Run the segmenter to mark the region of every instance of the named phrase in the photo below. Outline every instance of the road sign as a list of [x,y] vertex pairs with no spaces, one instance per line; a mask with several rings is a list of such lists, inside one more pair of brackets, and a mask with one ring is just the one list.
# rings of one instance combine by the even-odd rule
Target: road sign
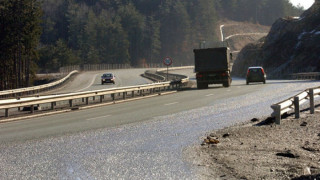
[[166,57],[166,59],[165,57],[163,61],[164,65],[169,66],[171,65],[173,61],[172,60],[170,57]]

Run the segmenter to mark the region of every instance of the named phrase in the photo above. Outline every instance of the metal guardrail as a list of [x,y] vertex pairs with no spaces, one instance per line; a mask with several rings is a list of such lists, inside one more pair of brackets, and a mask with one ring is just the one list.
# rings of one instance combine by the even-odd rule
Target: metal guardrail
[[[156,82],[162,82],[166,81],[167,73],[166,75],[167,68],[160,68],[162,69],[152,70],[147,70],[143,75],[143,76],[152,80]],[[183,80],[182,83],[184,83],[187,81],[189,81],[189,77],[185,76],[186,75],[174,74],[170,73],[169,76],[170,77],[169,79],[174,82],[178,81]],[[172,67],[167,70],[173,71],[172,70],[192,69],[195,68],[193,67],[195,66],[185,66],[181,67]]]
[[0,98],[16,97],[17,96],[28,95],[38,93],[38,92],[50,89],[62,84],[63,83],[73,75],[77,73],[80,73],[76,70],[73,71],[68,74],[68,75],[61,79],[54,82],[42,85],[25,88],[14,89],[12,90],[0,91]]
[[[195,67],[193,66],[183,66],[181,67],[172,67],[168,69],[171,70],[179,70],[188,69],[192,69]],[[157,69],[157,72],[163,72],[167,70],[167,68],[160,68],[162,69]]]
[[144,77],[150,79],[155,82],[164,82],[166,79],[167,78],[161,75],[157,74],[157,71],[155,71],[147,70],[143,75]]
[[[63,83],[73,75],[80,72],[78,70],[74,70],[71,72],[65,77],[57,81],[50,83],[42,85],[25,88],[14,89],[12,90],[0,91],[0,98],[5,98],[21,96],[25,95],[29,95],[41,92],[55,87],[62,84]],[[176,70],[190,68],[193,66],[185,66],[183,67],[178,67],[170,68],[170,70]],[[153,73],[149,73],[150,77],[155,76],[157,76]],[[158,71],[164,71],[164,69],[165,68],[157,70]],[[165,79],[161,79],[163,80],[158,80],[161,82],[165,81]],[[161,75],[158,75],[157,78],[161,77]],[[123,67],[128,67],[124,65]]]
[[106,90],[91,91],[85,92],[73,93],[57,95],[43,96],[25,98],[17,99],[12,99],[0,101],[0,109],[5,109],[5,117],[9,117],[9,109],[15,108],[26,107],[30,107],[31,113],[34,113],[34,108],[42,104],[51,104],[52,111],[55,107],[57,102],[65,101],[69,101],[69,107],[72,108],[74,104],[73,105],[73,101],[77,99],[81,99],[87,106],[89,103],[89,97],[95,100],[98,95],[100,99],[101,104],[106,95],[111,95],[112,100],[115,101],[115,95],[119,93],[123,93],[123,99],[126,99],[128,92],[131,92],[131,96],[133,97],[137,94],[141,96],[144,95],[144,90],[148,90],[148,92],[155,92],[160,93],[168,89],[173,89],[173,86],[168,81],[163,83],[157,83],[146,85],[134,86],[119,88],[114,88]]
[[271,107],[273,110],[273,114],[272,112],[271,116],[276,118],[275,122],[276,124],[280,124],[281,118],[282,115],[290,111],[294,110],[295,114],[295,118],[299,118],[300,116],[300,105],[304,104],[304,103],[309,101],[310,105],[310,113],[313,114],[314,114],[315,108],[314,102],[314,98],[319,96],[320,94],[320,87],[316,88],[314,88],[308,89],[288,99],[273,105]]
[[306,72],[304,73],[296,73],[289,75],[294,79],[299,79],[297,80],[301,79],[299,80],[310,79],[320,79],[320,72]]
[[[189,77],[185,76],[186,75],[175,74],[169,73],[168,75],[169,79],[171,79],[173,81],[178,81],[182,79],[186,79],[186,77],[189,81]],[[167,68],[160,68],[162,69],[157,69],[156,74],[161,77],[165,79],[166,79],[167,75],[166,73],[167,69]],[[194,66],[183,66],[181,67],[174,67],[168,68],[168,70],[172,71],[175,70],[192,69],[194,69]]]
[[83,104],[88,106],[90,97],[94,102],[97,96],[101,104],[107,95],[111,95],[113,103],[117,94],[119,95],[122,94],[122,99],[126,99],[128,96],[132,97],[139,96],[143,96],[147,93],[151,94],[158,93],[160,96],[163,91],[176,89],[180,88],[180,86],[189,81],[189,77],[185,77],[187,78],[181,79],[177,82],[169,81],[165,82],[148,84],[144,85],[123,87],[118,88],[114,88],[103,90],[99,90],[83,92],[65,94],[45,96],[28,97],[24,98],[10,99],[0,101],[0,109],[5,110],[5,117],[9,117],[9,110],[13,108],[30,107],[30,112],[34,113],[35,108],[43,104],[51,104],[51,110],[55,109],[57,102],[68,101],[69,108],[73,108],[75,104],[73,103],[78,99],[82,99],[82,102],[86,104]]

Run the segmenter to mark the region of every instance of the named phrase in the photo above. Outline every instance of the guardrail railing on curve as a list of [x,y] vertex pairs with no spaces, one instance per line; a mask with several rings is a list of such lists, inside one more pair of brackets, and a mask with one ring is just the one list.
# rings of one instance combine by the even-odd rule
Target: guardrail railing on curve
[[270,115],[273,117],[275,117],[275,122],[276,124],[280,124],[281,118],[282,115],[290,111],[294,110],[295,116],[295,118],[299,118],[300,116],[300,105],[301,105],[309,101],[310,107],[310,113],[313,114],[314,114],[315,109],[314,100],[315,97],[319,97],[320,93],[320,87],[316,88],[314,88],[308,89],[288,99],[273,105],[270,107],[273,109],[273,113]]
[[185,78],[180,80],[179,84],[173,83],[170,81],[158,83],[154,83],[145,85],[134,86],[115,88],[110,89],[82,92],[65,94],[57,95],[43,96],[31,97],[16,99],[9,99],[0,101],[0,109],[5,110],[5,117],[9,117],[9,110],[13,108],[30,107],[30,112],[34,113],[34,108],[42,104],[50,104],[51,110],[55,109],[57,102],[64,101],[68,101],[69,107],[72,108],[76,99],[82,99],[82,101],[85,105],[89,105],[89,98],[91,98],[94,102],[97,96],[99,100],[100,98],[100,103],[102,103],[106,95],[111,95],[112,102],[115,102],[115,98],[116,94],[122,94],[122,99],[126,99],[129,92],[131,97],[140,96],[144,96],[146,92],[150,94],[152,93],[156,93],[160,94],[165,91],[170,90],[177,89],[184,83],[188,82],[190,78]]
[[143,76],[152,80],[155,82],[162,82],[171,80],[172,81],[171,83],[177,82],[176,83],[182,82],[180,83],[187,83],[185,82],[189,81],[189,77],[184,75],[176,74],[169,73],[169,80],[167,80],[167,77],[166,71],[168,70],[172,71],[173,70],[192,69],[195,67],[193,66],[184,66],[182,67],[173,67],[166,69],[168,68],[163,68],[155,70],[147,70],[143,75]]
[[147,70],[147,72],[146,70],[142,76],[146,78],[150,79],[155,82],[164,82],[166,79],[167,78],[161,75],[157,74],[157,71]]
[[166,79],[167,78],[171,79],[173,81],[179,81],[184,79],[188,79],[189,81],[189,77],[184,75],[178,74],[169,73],[168,76],[166,70],[172,71],[177,70],[190,69],[194,69],[194,66],[183,66],[181,67],[173,67],[166,69],[168,68],[164,68],[158,69],[156,70],[156,74]]
[[13,90],[0,91],[0,98],[16,97],[17,96],[28,95],[38,93],[41,91],[44,91],[55,87],[62,84],[63,83],[67,80],[73,75],[77,73],[80,73],[76,70],[73,71],[68,74],[68,75],[61,79],[54,82],[42,85],[29,87],[27,88],[11,89]]

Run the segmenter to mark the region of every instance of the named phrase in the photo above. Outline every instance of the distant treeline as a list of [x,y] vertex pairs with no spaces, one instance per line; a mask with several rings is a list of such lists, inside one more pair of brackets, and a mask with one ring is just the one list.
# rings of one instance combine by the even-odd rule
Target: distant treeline
[[[11,73],[16,74],[20,63],[30,67],[33,63],[38,66],[38,70],[45,72],[57,71],[62,66],[81,64],[95,64],[102,63],[111,64],[128,63],[135,66],[147,63],[160,63],[164,57],[169,56],[173,59],[175,64],[191,64],[193,59],[192,49],[199,46],[199,41],[216,41],[220,38],[216,36],[217,22],[221,19],[227,19],[257,23],[265,25],[271,25],[275,19],[285,16],[296,16],[302,13],[302,9],[295,8],[286,0],[41,0],[42,15],[37,9],[39,0],[0,0],[0,6],[0,28],[1,39],[0,60],[6,63],[1,63],[1,68],[9,66],[3,64],[10,64],[10,69],[16,69]],[[33,7],[35,11],[34,24],[38,24],[40,17],[42,21],[41,25],[42,33],[40,39],[38,35],[40,27],[33,27],[34,33],[30,33],[29,38],[36,42],[29,46],[22,44],[21,33],[27,32],[18,27],[24,26],[16,23],[25,20],[23,12],[14,9],[11,4],[31,2],[37,5]],[[9,30],[14,31],[3,35],[2,31],[8,32],[1,27],[7,26],[3,22],[15,27]],[[4,46],[10,39],[14,41],[8,46]],[[25,86],[20,84],[10,86],[11,88]],[[24,74],[31,73],[27,69]],[[9,13],[3,13],[4,8]],[[12,14],[18,18],[11,18]],[[26,76],[20,77],[13,75],[22,79]],[[22,5],[27,11],[27,7]]]

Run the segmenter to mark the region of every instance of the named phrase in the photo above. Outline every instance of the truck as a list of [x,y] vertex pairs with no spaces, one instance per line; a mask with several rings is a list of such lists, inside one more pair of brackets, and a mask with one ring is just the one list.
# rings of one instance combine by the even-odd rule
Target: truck
[[192,50],[194,51],[195,63],[195,71],[196,75],[197,87],[199,89],[207,89],[209,84],[221,84],[225,87],[229,87],[230,86],[232,81],[231,74],[231,67],[230,62],[232,59],[232,53],[230,53],[230,51],[228,47],[219,47],[215,48],[197,49]]

